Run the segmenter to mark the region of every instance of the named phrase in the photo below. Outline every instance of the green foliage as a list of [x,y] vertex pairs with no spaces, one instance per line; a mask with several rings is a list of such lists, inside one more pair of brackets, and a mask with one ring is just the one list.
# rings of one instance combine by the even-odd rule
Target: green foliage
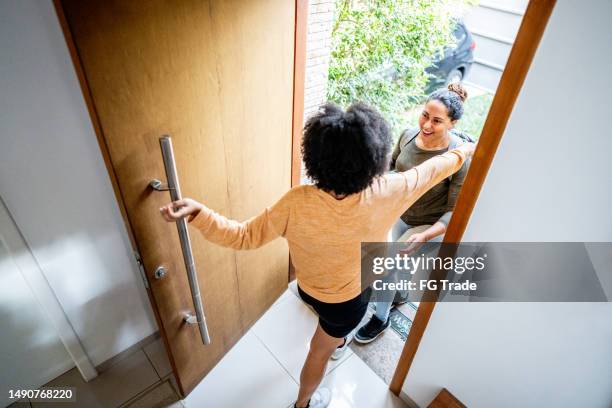
[[455,24],[452,17],[462,6],[475,2],[471,0],[338,0],[332,35],[331,54],[327,96],[329,100],[346,107],[354,101],[363,101],[379,109],[397,130],[405,124],[405,112],[421,98],[428,79],[425,69],[432,63],[433,57],[447,46],[452,46],[454,39],[452,32]]
[[457,122],[456,127],[457,129],[465,132],[477,139],[480,137],[484,123],[489,111],[493,98],[493,94],[487,93],[483,93],[483,94],[468,98],[464,104],[464,114],[461,119]]

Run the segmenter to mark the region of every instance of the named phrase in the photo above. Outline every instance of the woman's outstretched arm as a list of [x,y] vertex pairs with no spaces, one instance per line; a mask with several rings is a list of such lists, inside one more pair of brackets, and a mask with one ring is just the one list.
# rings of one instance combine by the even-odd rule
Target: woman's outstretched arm
[[471,157],[475,149],[475,145],[471,143],[466,143],[459,147],[442,154],[429,159],[417,166],[403,173],[405,177],[411,197],[415,201],[431,188],[459,170],[465,161]]
[[187,216],[190,224],[198,228],[207,240],[219,245],[236,249],[254,249],[262,246],[274,239],[285,234],[289,215],[289,207],[285,196],[273,206],[265,209],[262,213],[243,222],[232,220],[214,211],[202,204],[192,199],[187,198],[170,203],[159,209],[165,220],[172,222]]

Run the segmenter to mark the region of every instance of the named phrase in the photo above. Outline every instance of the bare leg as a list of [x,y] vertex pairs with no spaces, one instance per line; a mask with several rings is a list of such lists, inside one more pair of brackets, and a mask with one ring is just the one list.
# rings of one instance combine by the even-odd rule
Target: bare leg
[[320,325],[318,325],[314,335],[311,340],[309,352],[301,372],[300,381],[300,387],[296,404],[297,407],[305,407],[312,395],[319,385],[324,375],[327,364],[329,359],[338,346],[343,345],[344,338],[337,338],[330,336],[324,332]]

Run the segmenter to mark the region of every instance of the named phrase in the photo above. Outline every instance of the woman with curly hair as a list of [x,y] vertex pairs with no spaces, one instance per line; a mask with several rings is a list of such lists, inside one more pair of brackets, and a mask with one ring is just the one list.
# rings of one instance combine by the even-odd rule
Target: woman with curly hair
[[394,174],[384,174],[389,167],[391,140],[388,124],[376,110],[358,102],[344,111],[334,104],[327,104],[306,123],[302,144],[303,159],[309,176],[315,184],[294,187],[277,202],[257,216],[243,222],[230,220],[192,199],[178,200],[159,209],[169,223],[185,217],[211,242],[236,249],[255,249],[280,236],[287,240],[297,279],[299,294],[306,303],[310,304],[319,316],[319,323],[311,340],[309,353],[302,369],[296,407],[326,408],[331,399],[331,392],[325,388],[317,389],[324,375],[329,357],[338,358],[348,346],[347,335],[356,328],[366,311],[371,289],[361,287],[360,268],[360,242],[365,241],[386,241],[387,232],[401,214],[430,188],[458,170],[473,151],[473,145],[465,145],[429,160],[413,169]]

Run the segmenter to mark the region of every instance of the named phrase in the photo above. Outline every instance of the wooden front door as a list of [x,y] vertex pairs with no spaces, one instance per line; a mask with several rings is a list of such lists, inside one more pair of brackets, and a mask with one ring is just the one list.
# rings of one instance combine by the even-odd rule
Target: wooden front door
[[[204,347],[196,324],[190,327],[183,322],[184,313],[194,311],[176,226],[162,220],[158,208],[170,200],[168,193],[155,191],[148,186],[151,179],[166,180],[158,138],[165,134],[172,136],[175,159],[183,196],[194,198],[227,217],[242,220],[255,215],[274,202],[290,188],[295,2],[285,0],[129,0],[61,0],[59,6],[75,45],[100,130],[101,140],[105,144],[131,229],[144,263],[150,294],[171,363],[183,395],[187,395],[287,287],[288,251],[284,240],[277,240],[258,250],[238,252],[207,243],[195,229],[190,231],[195,262],[212,343]],[[155,279],[153,273],[160,264],[167,268],[168,274],[163,279]]]

